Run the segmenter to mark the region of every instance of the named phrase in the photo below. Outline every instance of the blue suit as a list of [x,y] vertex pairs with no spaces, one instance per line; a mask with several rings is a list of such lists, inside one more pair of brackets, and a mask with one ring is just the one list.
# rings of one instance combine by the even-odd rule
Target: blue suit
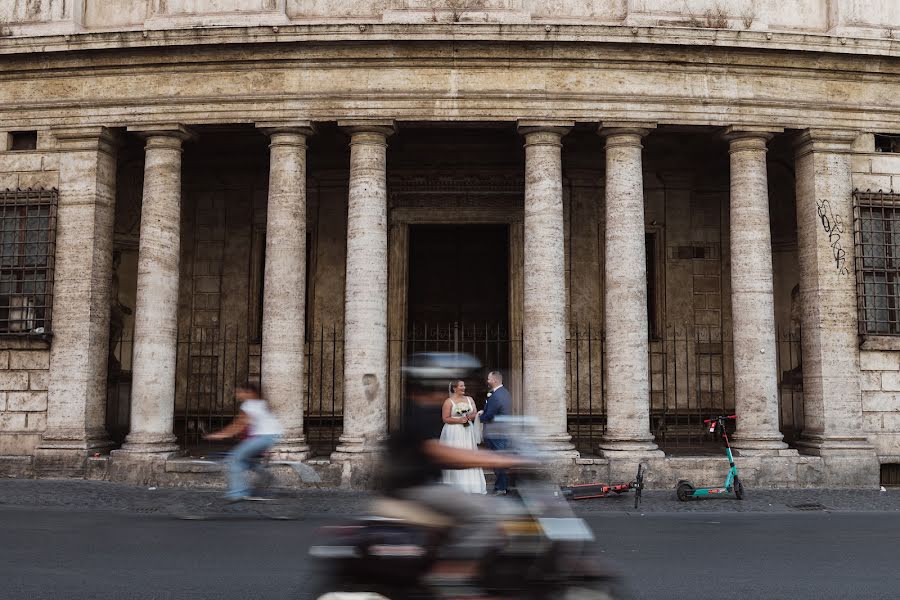
[[[510,392],[502,385],[488,397],[483,413],[480,418],[484,426],[484,441],[490,450],[504,450],[507,446],[507,440],[501,436],[492,436],[490,432],[492,428],[488,425],[498,416],[510,415],[512,411],[512,404]],[[506,491],[508,487],[507,469],[495,469],[495,491]]]

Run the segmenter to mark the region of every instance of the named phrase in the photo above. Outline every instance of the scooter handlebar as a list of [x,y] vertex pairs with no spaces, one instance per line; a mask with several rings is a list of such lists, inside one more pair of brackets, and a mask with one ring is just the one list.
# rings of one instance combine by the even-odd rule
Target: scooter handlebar
[[727,416],[722,416],[712,419],[703,420],[704,424],[709,424],[715,422],[716,422],[721,419],[736,420],[736,415],[729,415]]

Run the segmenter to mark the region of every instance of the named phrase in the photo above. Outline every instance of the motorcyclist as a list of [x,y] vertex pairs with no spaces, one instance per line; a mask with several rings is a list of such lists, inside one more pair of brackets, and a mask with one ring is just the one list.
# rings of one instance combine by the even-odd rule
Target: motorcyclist
[[447,395],[448,382],[463,378],[480,368],[479,360],[469,355],[450,353],[423,353],[412,355],[404,369],[408,384],[408,401],[400,429],[389,438],[383,478],[385,496],[418,504],[430,513],[444,518],[442,526],[450,528],[450,541],[443,549],[432,577],[443,581],[469,578],[474,575],[477,563],[493,538],[493,522],[497,515],[510,509],[509,502],[502,499],[467,493],[440,483],[442,470],[456,468],[510,468],[527,465],[525,460],[495,452],[457,448],[440,444],[440,434],[443,423],[441,409]]

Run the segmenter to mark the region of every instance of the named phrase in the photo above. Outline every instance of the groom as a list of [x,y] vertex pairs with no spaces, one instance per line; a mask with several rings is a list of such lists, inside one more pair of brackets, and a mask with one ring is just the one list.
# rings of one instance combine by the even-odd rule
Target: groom
[[[488,376],[487,382],[490,389],[484,409],[480,414],[480,421],[486,425],[492,423],[497,416],[510,415],[512,407],[510,393],[503,385],[502,374],[498,371],[491,371]],[[507,440],[499,435],[493,435],[489,432],[494,428],[485,426],[484,431],[484,440],[489,449],[502,452],[507,446]],[[507,470],[498,468],[494,470],[495,476],[494,495],[506,495],[508,486]]]

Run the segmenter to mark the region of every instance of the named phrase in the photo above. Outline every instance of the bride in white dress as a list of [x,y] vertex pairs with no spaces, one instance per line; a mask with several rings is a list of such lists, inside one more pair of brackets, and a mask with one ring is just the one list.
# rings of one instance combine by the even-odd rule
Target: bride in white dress
[[[444,424],[441,435],[441,442],[450,446],[473,450],[477,448],[480,426],[476,407],[472,398],[465,395],[465,383],[460,380],[450,384],[449,389],[451,395],[444,401],[442,413]],[[486,484],[482,468],[443,470],[443,482],[457,487],[467,492],[479,494],[486,494]]]

